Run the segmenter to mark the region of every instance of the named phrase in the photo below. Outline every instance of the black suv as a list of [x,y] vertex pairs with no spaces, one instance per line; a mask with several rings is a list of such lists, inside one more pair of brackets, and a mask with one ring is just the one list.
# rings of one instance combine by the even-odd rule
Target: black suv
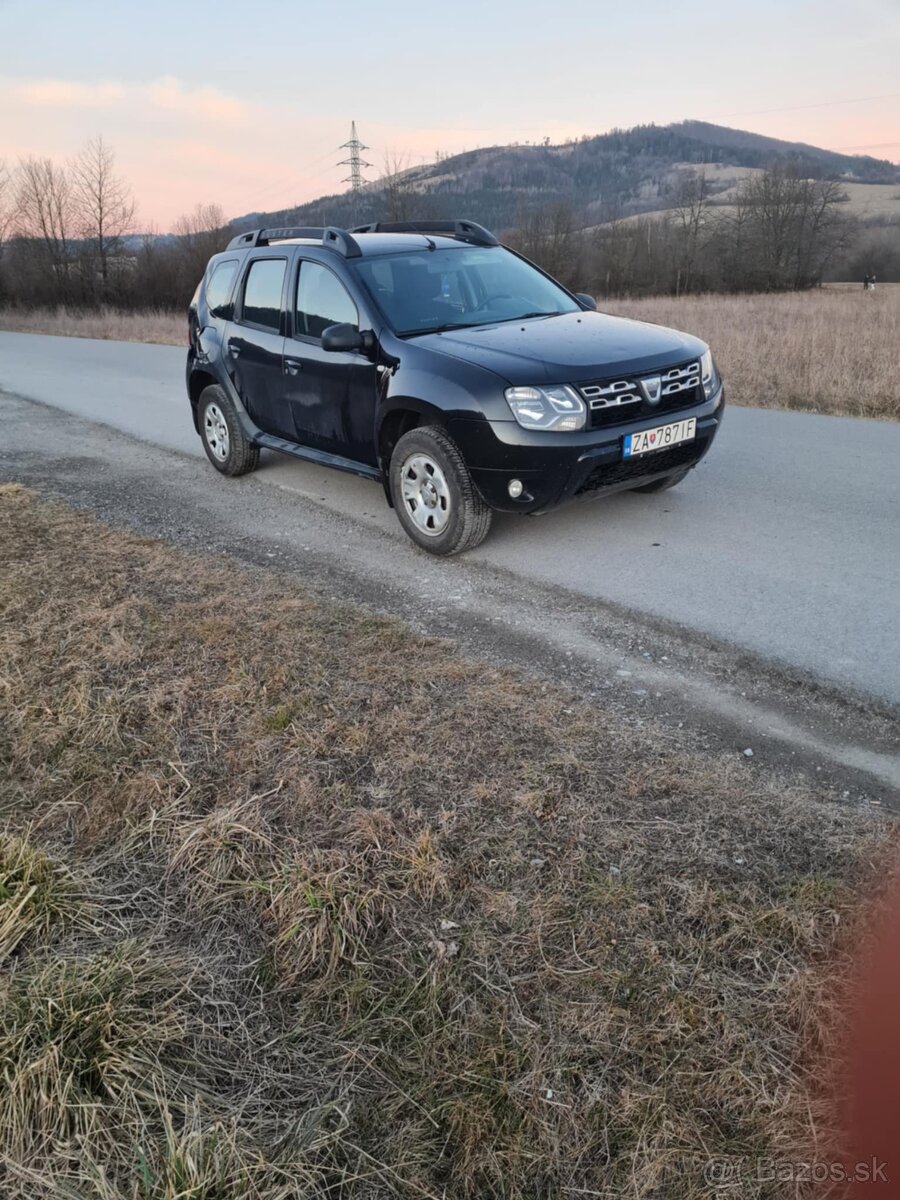
[[371,225],[354,230],[293,228],[244,232],[212,259],[191,304],[187,384],[194,422],[212,465],[228,476],[255,469],[262,446],[379,481],[409,536],[424,550],[444,556],[476,546],[488,533],[493,511],[540,513],[576,497],[608,495],[618,490],[657,491],[677,484],[708,450],[721,420],[724,392],[708,347],[698,339],[669,329],[600,314],[591,296],[571,293],[476,224],[463,221]]

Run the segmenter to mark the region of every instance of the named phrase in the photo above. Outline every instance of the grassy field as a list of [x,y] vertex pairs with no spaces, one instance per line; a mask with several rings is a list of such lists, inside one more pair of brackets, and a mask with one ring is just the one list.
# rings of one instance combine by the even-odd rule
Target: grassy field
[[758,295],[663,297],[602,302],[605,311],[686,330],[704,339],[712,348],[726,381],[730,403],[894,420],[900,419],[900,285],[880,285],[874,293],[865,293],[860,285],[829,288],[807,292]]
[[[294,579],[190,556],[102,525],[10,484],[0,488],[0,949],[0,1192],[6,1200],[388,1200],[551,1200],[582,1197],[693,1200],[712,1195],[703,1165],[722,1156],[822,1157],[833,1118],[824,1084],[840,1044],[834,1012],[854,924],[890,835],[881,820],[800,783],[785,782],[738,755],[689,755],[672,731],[634,726],[548,686],[464,659],[450,643],[418,637],[390,620],[310,599]],[[741,1200],[777,1194],[748,1181]]]
[[[730,403],[896,420],[900,418],[897,347],[900,342],[900,285],[881,285],[874,294],[865,294],[860,286],[827,288],[805,293],[737,296],[709,295],[604,301],[605,311],[672,326],[697,334],[711,344],[727,383]],[[181,314],[154,312],[130,314],[111,311],[88,314],[64,310],[27,312],[0,308],[0,329],[185,345],[186,321]]]
[[[863,221],[900,222],[900,184],[877,184],[842,182],[841,189],[846,198],[842,208],[850,217]],[[736,199],[738,184],[715,196],[714,203],[726,211],[734,207],[727,202]],[[757,173],[745,170],[744,174]]]
[[[861,221],[872,221],[889,224],[900,222],[900,184],[890,184],[842,182],[841,190],[845,197],[840,209],[848,216]],[[708,164],[699,169],[712,184],[724,182],[731,185],[712,196],[713,216],[732,214],[742,178],[766,173],[762,168],[744,168],[714,164]],[[624,223],[633,223],[647,220],[666,220],[671,216],[672,208],[663,208],[634,214],[623,219]],[[677,164],[687,170],[693,172],[698,170],[696,164]],[[596,230],[603,226],[591,226]]]
[[63,336],[187,346],[187,314],[160,310],[128,312],[110,308],[95,310],[70,309],[63,307],[52,309],[23,309],[0,306],[0,330]]

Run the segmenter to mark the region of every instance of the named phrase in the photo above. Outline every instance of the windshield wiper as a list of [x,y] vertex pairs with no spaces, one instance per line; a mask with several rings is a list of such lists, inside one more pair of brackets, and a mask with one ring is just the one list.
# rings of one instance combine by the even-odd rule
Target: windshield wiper
[[491,323],[505,323],[522,320],[559,315],[563,315],[560,310],[553,310],[549,311],[541,310],[518,315],[511,317],[498,319]]
[[403,338],[438,333],[460,329],[473,328],[485,323],[481,322],[472,323],[468,322],[461,323],[447,323],[431,327],[419,329],[407,330],[398,332],[396,336]]

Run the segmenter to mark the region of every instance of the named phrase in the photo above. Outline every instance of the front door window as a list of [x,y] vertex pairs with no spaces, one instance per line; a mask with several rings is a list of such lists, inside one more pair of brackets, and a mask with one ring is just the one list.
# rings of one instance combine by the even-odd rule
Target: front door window
[[315,262],[305,260],[301,265],[298,281],[295,314],[295,335],[320,340],[324,330],[332,325],[346,323],[358,327],[359,318],[356,306],[343,284],[329,269]]

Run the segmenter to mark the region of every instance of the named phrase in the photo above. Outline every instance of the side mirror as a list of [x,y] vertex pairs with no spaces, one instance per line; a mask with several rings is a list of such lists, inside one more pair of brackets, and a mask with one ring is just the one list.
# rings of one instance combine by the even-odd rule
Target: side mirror
[[346,352],[361,351],[365,353],[371,353],[375,345],[375,337],[371,330],[361,331],[354,325],[347,323],[331,325],[323,331],[321,339],[322,348],[329,352]]
[[575,293],[575,297],[581,304],[584,309],[591,311],[597,311],[597,304],[594,297],[586,293]]

